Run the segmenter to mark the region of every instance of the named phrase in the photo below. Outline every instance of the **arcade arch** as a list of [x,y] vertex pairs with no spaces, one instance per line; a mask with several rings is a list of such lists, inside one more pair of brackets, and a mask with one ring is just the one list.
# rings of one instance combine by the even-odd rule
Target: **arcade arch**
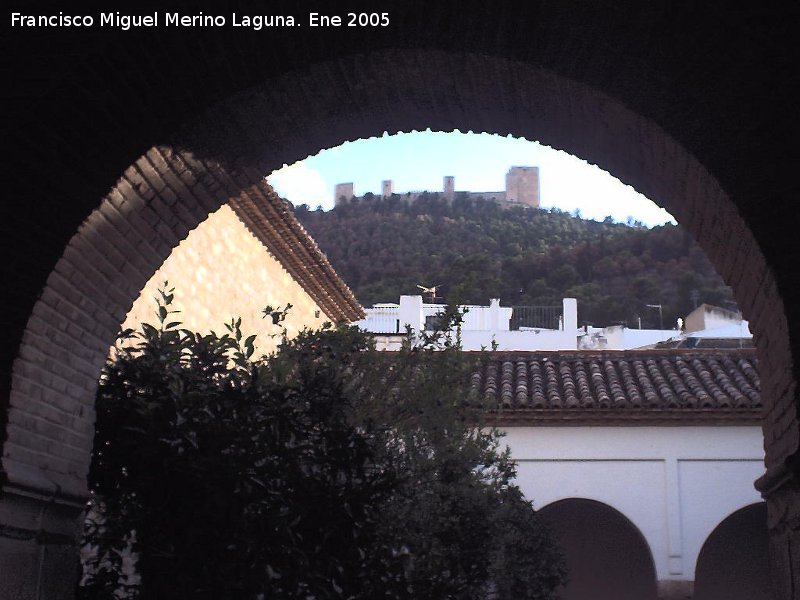
[[579,498],[569,498],[547,505],[539,510],[539,515],[552,531],[555,539],[564,553],[569,571],[569,582],[561,592],[564,600],[655,600],[657,596],[657,576],[650,548],[641,532],[622,513],[601,502]]
[[770,585],[769,555],[768,550],[769,543],[766,526],[767,518],[767,505],[762,502],[744,507],[729,515],[719,523],[704,543],[699,555],[695,572],[694,596],[695,600],[767,600],[771,597],[769,593]]

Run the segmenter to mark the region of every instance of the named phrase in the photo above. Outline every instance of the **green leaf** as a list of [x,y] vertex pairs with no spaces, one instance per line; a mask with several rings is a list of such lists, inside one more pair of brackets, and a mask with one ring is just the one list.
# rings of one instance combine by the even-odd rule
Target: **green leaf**
[[146,334],[151,337],[154,337],[158,335],[158,330],[154,327],[151,325],[146,323],[142,323],[142,328],[145,334]]

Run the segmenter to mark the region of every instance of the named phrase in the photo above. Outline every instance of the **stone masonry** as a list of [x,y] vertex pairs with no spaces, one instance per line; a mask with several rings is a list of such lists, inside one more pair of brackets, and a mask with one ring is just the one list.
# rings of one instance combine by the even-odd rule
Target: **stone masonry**
[[184,328],[205,333],[213,330],[220,334],[225,332],[224,324],[235,318],[241,318],[242,331],[245,336],[256,334],[256,355],[275,349],[278,339],[271,336],[281,333],[271,320],[263,318],[262,309],[267,305],[277,308],[291,302],[292,306],[284,323],[290,338],[304,327],[320,326],[325,321],[336,321],[320,308],[297,281],[293,279],[280,263],[244,225],[230,206],[225,205],[213,213],[183,240],[145,285],[121,328],[137,328],[141,322],[156,324],[154,299],[166,281],[176,290],[172,309],[181,311],[173,316]]
[[[455,191],[455,176],[443,176],[442,196],[449,202],[453,201],[457,195],[473,199],[482,198],[495,201],[505,208],[516,206],[525,206],[539,208],[540,201],[539,168],[534,166],[515,166],[510,168],[505,177],[506,187],[504,191],[475,192],[469,191]],[[335,205],[350,200],[354,195],[354,184],[350,182],[336,184],[334,194]],[[394,183],[391,179],[382,181],[381,197],[391,197],[394,193]],[[407,192],[399,195],[404,201],[414,201],[423,192]]]

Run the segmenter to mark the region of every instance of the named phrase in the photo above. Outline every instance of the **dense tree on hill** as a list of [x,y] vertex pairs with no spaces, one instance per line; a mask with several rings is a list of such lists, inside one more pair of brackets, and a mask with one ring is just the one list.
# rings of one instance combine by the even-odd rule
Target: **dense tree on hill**
[[296,208],[296,214],[364,305],[395,301],[402,294],[417,293],[416,284],[438,285],[446,301],[485,304],[489,298],[499,297],[504,305],[558,305],[563,297],[577,297],[580,321],[600,326],[623,322],[636,327],[640,317],[644,327],[658,327],[658,312],[645,305],[662,304],[664,324],[670,326],[694,308],[693,290],[699,301],[733,308],[733,297],[702,251],[682,228],[670,224],[649,229],[634,221],[628,224],[587,220],[562,211],[525,208],[503,209],[493,201],[458,196],[451,204],[437,193],[426,193],[411,203],[404,196],[356,198],[327,212],[310,210],[305,204]]

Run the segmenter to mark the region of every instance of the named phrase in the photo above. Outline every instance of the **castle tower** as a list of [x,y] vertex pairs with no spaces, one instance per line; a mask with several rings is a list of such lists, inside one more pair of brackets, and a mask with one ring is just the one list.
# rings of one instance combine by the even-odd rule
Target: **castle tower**
[[455,192],[454,176],[445,176],[443,182],[443,194],[445,199],[449,201],[453,201]]
[[384,197],[390,197],[394,193],[393,182],[392,180],[382,180],[382,190],[381,195]]
[[347,183],[342,183],[336,184],[335,188],[334,197],[335,205],[338,205],[342,203],[344,198],[344,202],[349,202],[354,195],[354,185],[351,181]]
[[519,203],[534,207],[539,207],[539,168],[534,166],[515,166],[510,168],[506,176],[506,201]]

